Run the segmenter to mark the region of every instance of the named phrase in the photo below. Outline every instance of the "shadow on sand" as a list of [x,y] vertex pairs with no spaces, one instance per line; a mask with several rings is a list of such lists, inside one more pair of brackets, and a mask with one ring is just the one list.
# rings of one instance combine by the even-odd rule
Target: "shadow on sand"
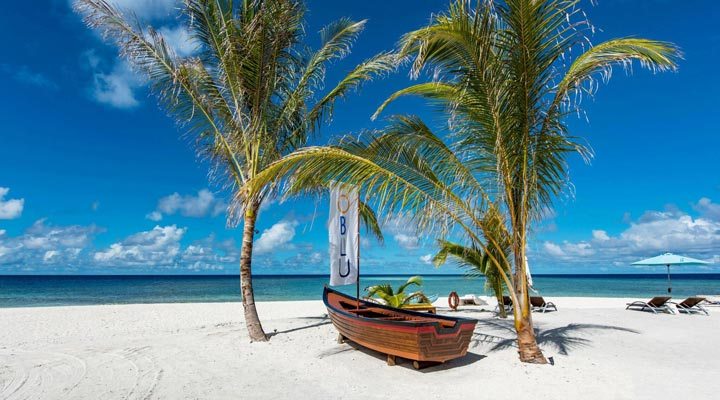
[[[593,341],[581,336],[600,331],[621,331],[636,334],[641,332],[632,329],[616,326],[596,324],[580,324],[574,323],[561,327],[550,329],[543,329],[536,324],[535,333],[539,345],[554,348],[559,354],[568,355],[572,349],[589,346]],[[498,351],[517,346],[514,325],[512,320],[482,320],[478,322],[470,347],[476,347],[482,343],[494,343],[489,351]],[[482,333],[483,328],[503,332],[508,335],[497,335]]]
[[287,334],[303,330],[317,327],[330,324],[331,322],[327,314],[316,317],[301,317],[295,319],[301,320],[320,321],[281,331],[275,331],[267,334],[268,337],[271,337],[282,334]]
[[[444,363],[433,364],[422,368],[416,371],[424,373],[445,370],[453,368],[465,366],[477,362],[487,357],[485,356],[469,352],[463,357],[448,361]],[[387,355],[361,346],[351,341],[346,340],[344,345],[337,349],[321,353],[320,357],[322,358],[355,350],[365,354],[365,355],[376,358],[379,365],[386,365]],[[396,357],[396,367],[400,367],[408,369],[415,370],[411,361],[403,358]]]

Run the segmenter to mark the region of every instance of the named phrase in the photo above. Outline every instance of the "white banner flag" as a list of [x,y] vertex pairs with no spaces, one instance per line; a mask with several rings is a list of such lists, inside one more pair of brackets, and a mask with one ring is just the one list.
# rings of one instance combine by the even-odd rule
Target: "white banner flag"
[[329,236],[331,265],[330,284],[334,286],[353,284],[357,282],[358,276],[359,248],[359,198],[357,188],[346,185],[335,185],[330,192],[330,203]]

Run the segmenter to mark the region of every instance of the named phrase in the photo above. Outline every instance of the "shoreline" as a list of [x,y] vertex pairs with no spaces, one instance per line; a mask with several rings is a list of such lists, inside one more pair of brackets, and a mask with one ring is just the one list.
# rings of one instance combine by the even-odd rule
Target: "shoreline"
[[[156,302],[118,303],[76,304],[42,305],[35,306],[31,305],[23,306],[0,306],[0,310],[13,309],[47,309],[85,307],[105,307],[128,306],[151,306],[174,305],[204,305],[208,306],[221,304],[226,305],[235,305],[242,307],[241,301],[178,301],[174,302]],[[608,308],[612,305],[620,304],[619,301],[623,301],[628,302],[642,299],[627,297],[603,297],[581,296],[542,296],[547,300],[559,299],[563,301],[586,300],[590,300],[594,303],[605,305],[599,308]],[[255,301],[258,305],[267,303],[281,305],[284,303],[290,304],[301,303],[322,303],[322,299],[298,299],[296,300],[269,300]],[[494,297],[483,295],[476,297],[483,300],[493,307],[497,304]],[[432,304],[441,307],[447,307],[446,300],[442,297]],[[578,308],[576,304],[570,308]],[[476,308],[483,306],[473,306]]]
[[[175,277],[181,278],[204,277],[226,277],[239,278],[239,274],[134,274],[54,274],[0,274],[0,278],[7,277],[58,277],[62,278],[73,277]],[[668,273],[662,272],[626,272],[622,273],[533,273],[532,277],[636,277],[659,278],[666,279]],[[470,277],[466,274],[460,273],[430,273],[424,272],[420,273],[390,274],[363,273],[363,278],[391,277],[408,277],[416,275],[421,275],[424,277],[467,277],[470,279],[477,279],[477,277]],[[253,274],[253,278],[329,278],[329,274]],[[673,279],[678,278],[697,276],[712,276],[720,278],[720,272],[672,272]]]
[[[28,305],[8,306],[0,305],[0,310],[21,309],[48,309],[82,307],[143,306],[172,305],[235,305],[242,307],[241,300],[226,301],[220,300],[218,301],[179,301],[157,302],[132,302],[80,304],[36,305]],[[647,300],[651,298],[621,296],[617,297],[603,296],[551,296],[545,295],[544,300],[559,303],[566,303],[565,307],[578,309],[591,308],[615,308],[623,304],[638,300]],[[322,303],[322,299],[283,299],[281,300],[266,300],[256,301],[257,305],[265,303],[276,304],[289,303]],[[494,308],[497,303],[494,297],[486,295],[479,295],[475,297],[483,300]],[[433,304],[439,307],[447,307],[446,297],[441,296]],[[720,298],[720,294],[699,294],[711,298]],[[679,301],[689,296],[672,296],[674,301]],[[661,296],[666,294],[657,294]],[[720,307],[713,307],[719,309]]]

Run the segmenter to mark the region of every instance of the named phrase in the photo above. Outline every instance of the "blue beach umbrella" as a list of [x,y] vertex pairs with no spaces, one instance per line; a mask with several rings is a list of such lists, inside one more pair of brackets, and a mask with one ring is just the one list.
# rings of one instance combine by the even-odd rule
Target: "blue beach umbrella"
[[655,265],[667,265],[668,283],[668,293],[671,293],[670,266],[673,265],[698,265],[711,264],[708,262],[670,253],[666,253],[661,255],[632,263],[632,265],[646,265],[650,266]]

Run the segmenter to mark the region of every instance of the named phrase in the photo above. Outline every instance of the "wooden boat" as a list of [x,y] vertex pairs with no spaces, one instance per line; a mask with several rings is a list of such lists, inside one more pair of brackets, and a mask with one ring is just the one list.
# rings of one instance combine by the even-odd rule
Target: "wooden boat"
[[413,360],[414,368],[420,368],[422,362],[442,362],[465,356],[477,321],[473,319],[459,318],[403,310],[373,303],[357,299],[326,287],[324,291],[323,300],[327,308],[330,319],[340,334],[340,339],[347,339],[365,347],[388,355],[388,365],[395,365],[395,356]]

